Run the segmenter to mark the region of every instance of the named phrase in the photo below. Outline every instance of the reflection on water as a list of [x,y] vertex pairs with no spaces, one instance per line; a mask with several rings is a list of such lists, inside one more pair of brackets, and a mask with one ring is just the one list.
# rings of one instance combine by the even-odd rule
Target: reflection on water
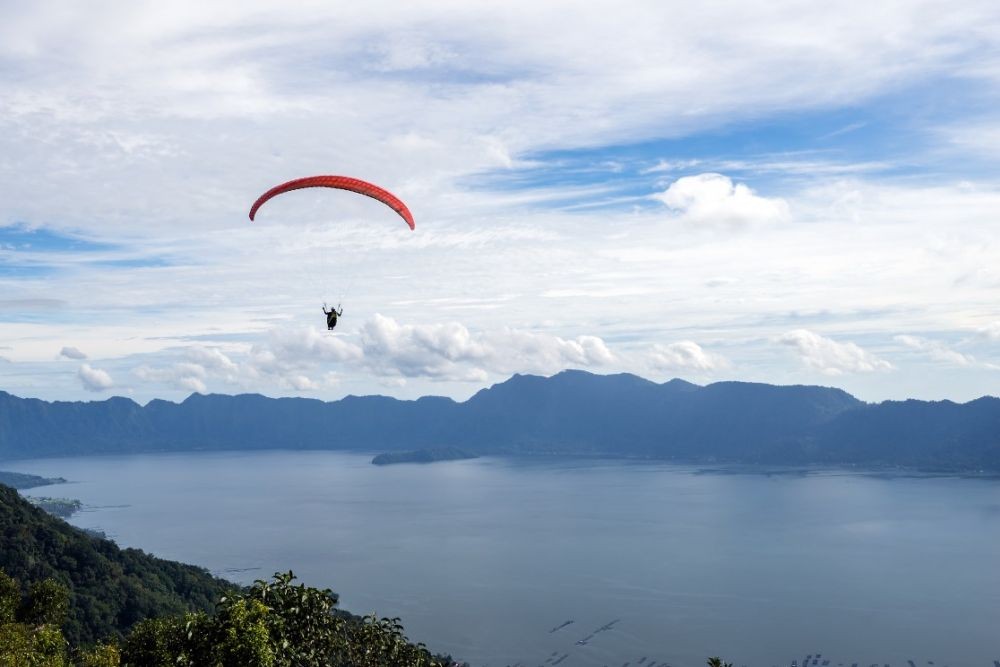
[[371,466],[371,454],[269,451],[53,459],[3,464],[5,469],[71,478],[58,494],[81,499],[89,510],[72,518],[76,525],[102,529],[124,546],[137,546],[159,556],[198,564],[243,583],[290,568],[308,584],[337,590],[346,609],[402,617],[410,637],[479,665],[702,665],[706,656],[719,654],[741,666],[891,667],[989,665],[1000,656],[1000,513],[1000,480],[928,476],[895,477],[839,471],[719,470],[636,462],[481,459],[423,465]]

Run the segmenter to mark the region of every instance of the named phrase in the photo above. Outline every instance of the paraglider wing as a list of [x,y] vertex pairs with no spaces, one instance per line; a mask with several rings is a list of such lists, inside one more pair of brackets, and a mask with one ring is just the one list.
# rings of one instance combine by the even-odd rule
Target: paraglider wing
[[314,187],[323,187],[347,190],[370,197],[385,204],[391,208],[405,220],[411,230],[416,229],[413,217],[406,205],[397,197],[383,188],[359,179],[343,176],[323,175],[296,179],[282,184],[270,189],[258,198],[254,203],[249,214],[250,219],[254,220],[257,211],[266,201],[280,194],[293,190]]

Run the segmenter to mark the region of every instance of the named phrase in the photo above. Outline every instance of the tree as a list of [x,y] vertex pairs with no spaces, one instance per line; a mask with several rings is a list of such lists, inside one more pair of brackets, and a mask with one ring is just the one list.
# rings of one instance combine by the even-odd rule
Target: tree
[[67,659],[67,643],[59,627],[65,620],[68,608],[69,592],[65,587],[51,579],[36,582],[30,587],[28,596],[22,600],[18,583],[0,569],[0,667],[65,667]]
[[15,616],[20,605],[20,591],[16,581],[0,569],[0,624],[14,623]]
[[23,622],[36,625],[49,625],[59,628],[66,622],[69,610],[69,589],[51,578],[30,584],[28,597],[24,602],[21,616]]
[[214,615],[195,613],[184,616],[146,620],[138,624],[126,639],[121,654],[122,665],[161,667],[196,666],[227,667],[443,667],[445,663],[434,658],[423,645],[408,643],[398,619],[381,619],[375,616],[358,619],[336,612],[337,597],[328,589],[317,589],[294,583],[293,572],[276,573],[272,581],[259,580],[244,592],[230,594],[221,599]]

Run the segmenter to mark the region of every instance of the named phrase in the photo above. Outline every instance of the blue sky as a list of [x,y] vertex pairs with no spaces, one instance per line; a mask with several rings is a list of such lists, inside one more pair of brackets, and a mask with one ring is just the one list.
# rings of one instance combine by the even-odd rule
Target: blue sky
[[[911,397],[962,400],[1000,392],[1000,116],[1000,9],[992,2],[723,2],[701,7],[658,2],[457,4],[445,2],[371,3],[346,9],[319,2],[252,2],[7,3],[0,16],[0,389],[50,399],[183,397],[192,391],[338,397],[351,393],[466,396],[515,372],[552,373],[566,367],[696,381],[743,380],[840,386],[866,400]],[[303,190],[269,202],[252,225],[245,216],[255,197],[279,181],[319,173],[354,175],[381,184],[406,200],[418,221],[413,233],[379,203],[345,193]],[[320,306],[341,300],[346,313],[334,334],[325,332]]]

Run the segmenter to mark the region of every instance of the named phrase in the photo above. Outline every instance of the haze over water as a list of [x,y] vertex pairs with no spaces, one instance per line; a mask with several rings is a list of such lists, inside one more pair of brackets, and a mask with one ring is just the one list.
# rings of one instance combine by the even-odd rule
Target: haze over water
[[[195,563],[242,583],[290,568],[308,585],[334,588],[346,610],[401,617],[410,638],[478,665],[541,665],[553,655],[570,654],[560,665],[649,664],[702,665],[706,656],[720,654],[738,665],[784,665],[819,652],[832,663],[928,666],[991,665],[1000,653],[1000,480],[928,476],[896,477],[840,471],[752,474],[645,462],[494,459],[382,467],[370,466],[371,453],[269,451],[70,458],[14,462],[3,468],[71,479],[73,484],[35,489],[27,494],[80,498],[87,507],[71,523],[103,530],[121,545],[138,547],[161,557]],[[616,618],[618,622],[583,645],[575,643]]]

